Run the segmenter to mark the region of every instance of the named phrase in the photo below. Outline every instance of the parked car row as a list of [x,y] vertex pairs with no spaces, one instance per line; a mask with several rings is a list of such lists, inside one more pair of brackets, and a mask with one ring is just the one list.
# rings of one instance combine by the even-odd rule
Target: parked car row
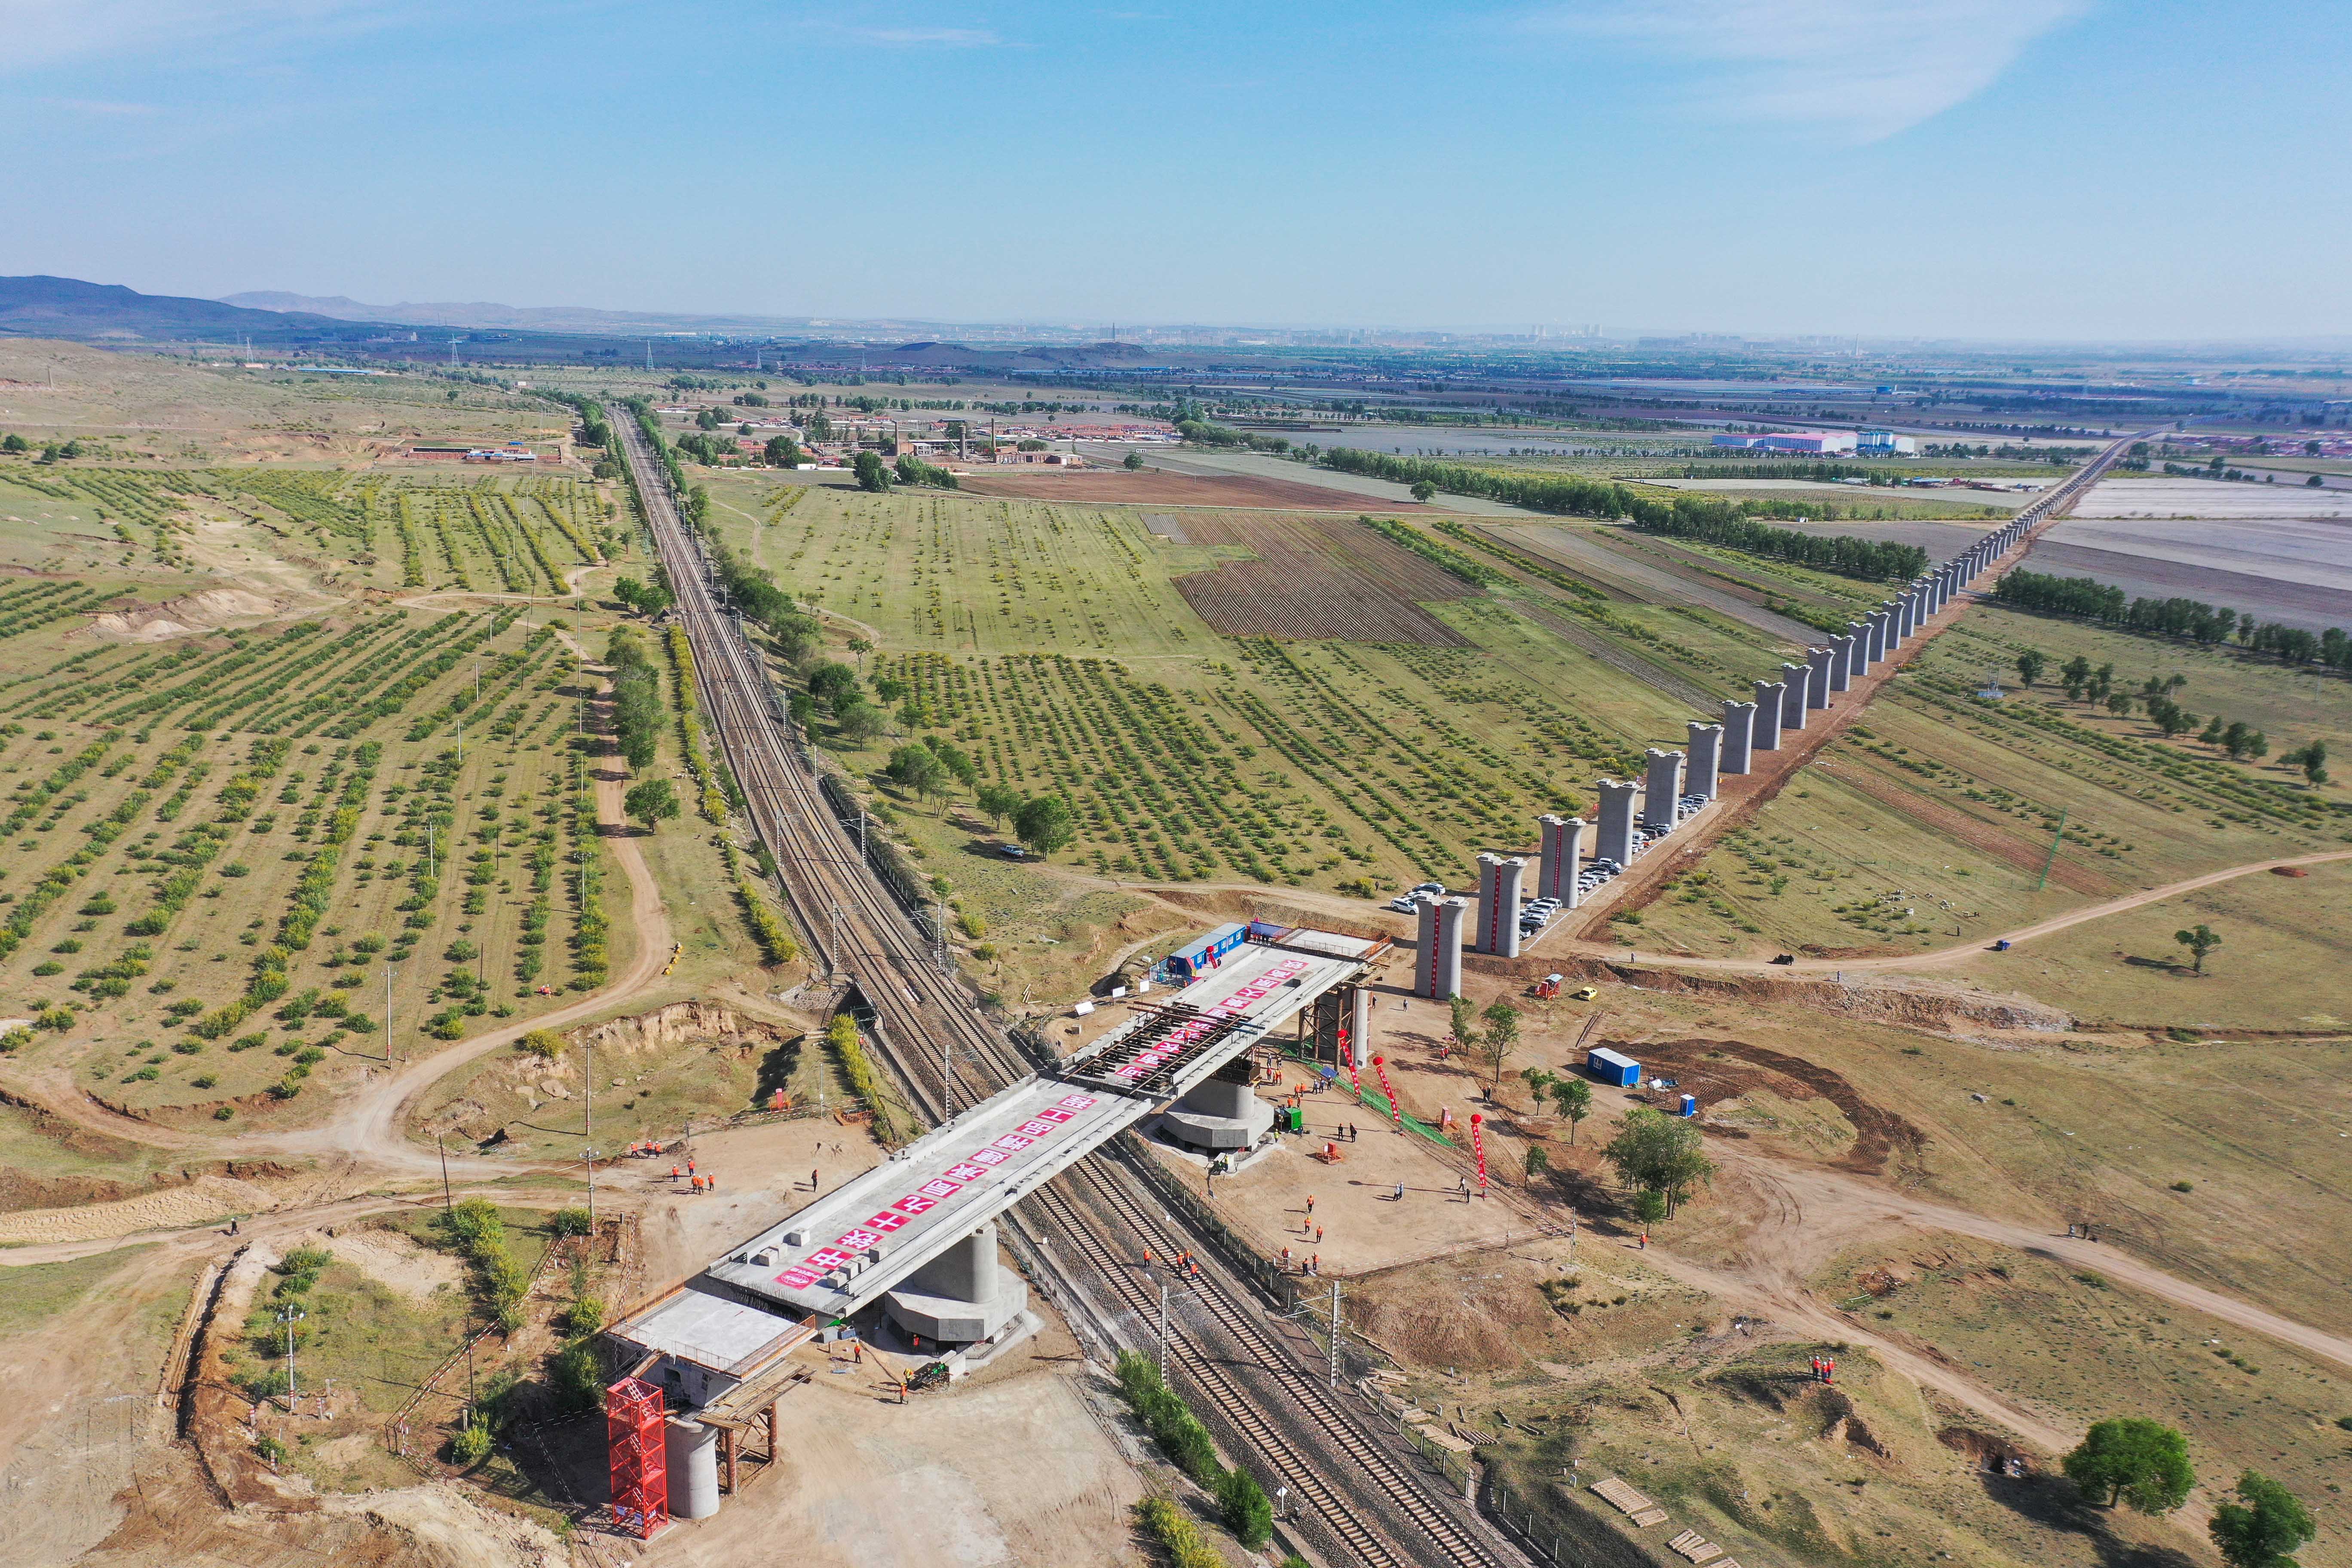
[[1391,900],[1388,907],[1392,910],[1402,913],[1413,913],[1416,910],[1416,898],[1424,893],[1435,898],[1442,898],[1447,892],[1443,883],[1432,880],[1419,884]]

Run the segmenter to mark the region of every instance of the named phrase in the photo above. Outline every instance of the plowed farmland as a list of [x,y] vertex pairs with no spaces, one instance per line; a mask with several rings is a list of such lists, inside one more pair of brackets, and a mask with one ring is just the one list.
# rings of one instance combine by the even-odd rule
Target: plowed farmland
[[1472,585],[1389,542],[1355,521],[1295,517],[1243,517],[1208,512],[1184,519],[1185,536],[1196,546],[1246,548],[1256,559],[1227,561],[1210,570],[1178,577],[1175,585],[1208,626],[1225,636],[1414,644],[1440,647],[1468,647],[1468,639],[1422,607],[1423,603],[1466,598],[1475,592]]

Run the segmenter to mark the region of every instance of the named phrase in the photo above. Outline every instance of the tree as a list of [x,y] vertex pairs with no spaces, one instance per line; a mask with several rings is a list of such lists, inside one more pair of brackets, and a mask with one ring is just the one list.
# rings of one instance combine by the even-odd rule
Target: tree
[[1456,1047],[1466,1053],[1475,1050],[1478,1041],[1475,1006],[1465,997],[1457,995],[1449,998],[1451,1030]]
[[763,458],[770,466],[781,468],[793,467],[802,461],[803,455],[799,447],[790,437],[779,435],[770,438],[764,447]]
[[1000,828],[1004,818],[1017,811],[1023,800],[1018,791],[1009,784],[1000,781],[982,784],[976,793],[975,801],[977,807],[991,818],[992,827]]
[[1435,486],[1425,479],[1415,481],[1412,486],[1410,491],[1412,499],[1417,502],[1426,503],[1437,493]]
[[1013,815],[1015,833],[1024,845],[1045,858],[1067,845],[1075,835],[1074,813],[1068,803],[1058,795],[1042,795],[1024,800]]
[[2326,766],[2328,753],[2325,742],[2314,741],[2305,746],[2283,754],[2281,761],[2287,765],[2300,767],[2310,784],[2315,786],[2326,784],[2330,776]]
[[1549,1170],[1549,1157],[1543,1146],[1532,1145],[1527,1150],[1525,1157],[1525,1175],[1530,1183]]
[[1578,1125],[1591,1113],[1592,1092],[1590,1083],[1578,1076],[1559,1079],[1552,1086],[1551,1094],[1561,1113],[1570,1123],[1570,1144],[1574,1146]]
[[1660,1195],[1670,1215],[1693,1186],[1710,1178],[1715,1168],[1701,1150],[1702,1136],[1696,1124],[1688,1119],[1670,1117],[1654,1109],[1638,1108],[1629,1112],[1617,1136],[1603,1152],[1625,1184]]
[[892,781],[926,797],[943,793],[950,776],[948,770],[933,751],[919,743],[910,743],[896,747],[884,772]]
[[2225,1561],[2234,1568],[2295,1568],[2291,1552],[2315,1539],[2315,1524],[2306,1508],[2283,1486],[2258,1472],[2248,1470],[2242,1474],[2235,1490],[2241,1501],[2224,1501],[2215,1508],[2208,1531]]
[[859,488],[870,492],[879,493],[888,491],[892,482],[892,473],[877,453],[860,450],[853,460],[853,471]]
[[934,734],[923,737],[923,744],[931,751],[946,772],[961,786],[967,789],[974,788],[978,781],[978,766],[971,756],[949,741]]
[[1122,467],[1129,472],[1141,470],[1146,465],[1139,452],[1129,450],[1123,460]]
[[807,677],[808,690],[838,712],[845,700],[858,700],[858,675],[850,666],[834,660],[817,665]]
[[2078,700],[2092,679],[2093,671],[2087,658],[2077,655],[2060,668],[2061,683],[2068,700]]
[[2037,650],[2029,649],[2017,656],[2015,663],[2023,685],[2031,687],[2037,681],[2046,664],[2045,657]]
[[1224,1473],[1216,1488],[1221,1514],[1228,1529],[1244,1547],[1255,1550],[1271,1539],[1274,1519],[1272,1506],[1259,1484],[1244,1470],[1237,1467]]
[[1507,1001],[1498,1000],[1487,1007],[1481,1016],[1486,1026],[1481,1038],[1480,1055],[1487,1065],[1490,1080],[1489,1095],[1490,1100],[1499,1087],[1499,1080],[1507,1059],[1519,1043],[1521,1013]]
[[852,637],[847,646],[858,661],[857,668],[858,671],[862,676],[862,666],[863,657],[873,650],[875,646],[872,640],[862,637]]
[[2105,1491],[2105,1506],[2112,1508],[2122,1500],[2142,1513],[2159,1514],[2180,1507],[2196,1481],[2183,1435],[2154,1420],[2141,1417],[2118,1417],[2094,1423],[2081,1444],[2063,1459],[2063,1473],[2090,1497]]
[[2176,943],[2190,949],[2193,956],[2193,973],[2201,974],[2203,963],[2208,954],[2223,944],[2223,939],[2202,922],[2195,926],[2176,931]]
[[865,744],[880,736],[888,726],[888,716],[882,708],[860,697],[853,696],[835,709],[837,730],[842,738],[855,744]]
[[648,833],[656,831],[658,821],[677,819],[680,815],[681,806],[669,780],[665,777],[641,781],[632,785],[625,796],[625,814],[645,822]]

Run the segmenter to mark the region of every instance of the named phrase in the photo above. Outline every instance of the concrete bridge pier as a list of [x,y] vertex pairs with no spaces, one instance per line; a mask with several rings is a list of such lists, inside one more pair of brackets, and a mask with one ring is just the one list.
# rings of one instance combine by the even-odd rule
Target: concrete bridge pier
[[929,1346],[945,1349],[992,1340],[1026,1313],[1028,1288],[1019,1275],[999,1268],[997,1226],[992,1220],[922,1267],[884,1297],[885,1310],[894,1324]]

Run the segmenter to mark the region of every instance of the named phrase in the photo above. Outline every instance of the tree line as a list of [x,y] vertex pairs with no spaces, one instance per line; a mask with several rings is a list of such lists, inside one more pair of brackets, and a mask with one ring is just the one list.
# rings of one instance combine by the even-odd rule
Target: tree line
[[1679,495],[1670,500],[1641,495],[1624,483],[1574,475],[1491,470],[1465,465],[1340,447],[1323,453],[1321,463],[1334,469],[1460,494],[1475,495],[1537,510],[1571,515],[1626,519],[1646,531],[1695,540],[1866,581],[1908,580],[1926,569],[1928,554],[1917,546],[1839,535],[1817,535],[1760,523],[1757,517],[1804,515],[1794,502],[1731,500]]
[[2352,635],[2334,626],[2319,633],[2274,622],[2258,623],[2253,615],[2183,597],[2130,597],[2122,587],[2092,579],[2014,571],[2002,577],[1995,588],[1995,600],[2011,607],[2095,621],[2147,635],[2178,637],[2210,647],[2234,640],[2238,646],[2295,664],[2318,664],[2333,669],[2352,670]]

